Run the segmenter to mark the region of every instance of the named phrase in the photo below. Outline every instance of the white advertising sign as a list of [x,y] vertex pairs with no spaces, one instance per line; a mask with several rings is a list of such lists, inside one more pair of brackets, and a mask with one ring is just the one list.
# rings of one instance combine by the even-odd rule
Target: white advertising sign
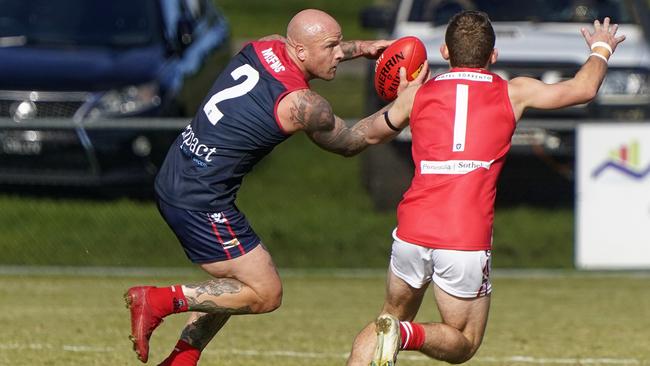
[[577,134],[576,171],[576,244],[575,263],[577,268],[586,269],[650,269],[650,124],[586,124],[578,127]]

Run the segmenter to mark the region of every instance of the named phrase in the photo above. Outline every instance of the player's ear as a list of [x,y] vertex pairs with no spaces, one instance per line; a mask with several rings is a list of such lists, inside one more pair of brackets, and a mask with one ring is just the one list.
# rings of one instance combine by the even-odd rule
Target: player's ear
[[495,64],[498,58],[498,50],[495,48],[494,47],[490,56],[489,63],[491,64]]
[[449,51],[447,45],[443,43],[440,47],[440,53],[443,59],[445,60],[449,60]]
[[307,51],[304,46],[305,45],[299,44],[295,45],[296,55],[300,61],[305,61],[307,56]]

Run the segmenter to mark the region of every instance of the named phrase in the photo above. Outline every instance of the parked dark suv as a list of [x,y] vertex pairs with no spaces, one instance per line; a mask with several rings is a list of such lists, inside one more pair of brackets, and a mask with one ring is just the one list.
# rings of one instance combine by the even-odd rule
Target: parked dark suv
[[121,0],[99,1],[77,0],[0,0],[0,183],[21,184],[103,185],[141,182],[154,176],[157,167],[180,128],[178,120],[157,119],[153,121],[143,117],[187,117],[194,113],[215,77],[230,57],[230,36],[228,24],[211,0]]

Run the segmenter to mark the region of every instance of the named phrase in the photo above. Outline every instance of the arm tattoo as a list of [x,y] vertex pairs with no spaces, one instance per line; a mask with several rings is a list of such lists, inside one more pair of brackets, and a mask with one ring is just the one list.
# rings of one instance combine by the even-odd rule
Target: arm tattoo
[[341,43],[341,47],[344,54],[343,60],[347,60],[355,58],[361,55],[361,53],[359,49],[359,45],[357,41],[347,41]]
[[193,285],[186,285],[187,288],[194,290],[194,294],[187,295],[189,310],[194,311],[212,313],[243,314],[251,313],[250,307],[246,306],[238,308],[230,308],[219,305],[213,301],[215,299],[206,299],[206,297],[214,298],[226,294],[235,294],[240,292],[243,286],[242,283],[234,279],[226,278],[220,278]]
[[317,145],[329,151],[344,154],[338,147],[334,145],[336,141],[336,137],[340,132],[340,125],[339,121],[334,114],[329,103],[323,97],[311,90],[306,90],[300,94],[291,107],[290,120],[301,127]]
[[294,123],[300,125],[305,132],[316,131],[331,128],[334,124],[334,115],[330,105],[325,99],[316,93],[310,90],[306,90],[299,95],[298,99],[294,101],[290,111],[290,120]]
[[345,122],[334,114],[330,105],[323,97],[310,90],[305,90],[299,94],[293,102],[290,112],[290,120],[301,127],[316,144],[325,150],[345,156],[352,156],[357,154],[368,146],[366,138],[369,127],[376,117],[388,109],[388,105],[372,115],[361,120],[351,127],[346,126]]
[[388,106],[383,108],[379,111],[359,121],[350,127],[346,126],[345,121],[337,117],[335,125],[333,129],[328,131],[316,131],[308,135],[312,140],[323,149],[348,157],[358,154],[366,148],[369,144],[366,138],[370,126],[376,118],[389,108]]

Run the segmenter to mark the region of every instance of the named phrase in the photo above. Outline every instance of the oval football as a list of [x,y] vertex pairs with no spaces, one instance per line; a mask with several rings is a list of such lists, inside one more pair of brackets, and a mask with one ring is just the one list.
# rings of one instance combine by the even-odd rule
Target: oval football
[[399,67],[405,67],[407,72],[407,79],[412,80],[418,75],[424,64],[427,60],[426,49],[424,45],[417,37],[407,36],[398,39],[388,47],[384,51],[377,60],[375,66],[375,72],[374,85],[377,93],[384,101],[393,101],[397,96],[397,90],[400,82],[399,71]]

